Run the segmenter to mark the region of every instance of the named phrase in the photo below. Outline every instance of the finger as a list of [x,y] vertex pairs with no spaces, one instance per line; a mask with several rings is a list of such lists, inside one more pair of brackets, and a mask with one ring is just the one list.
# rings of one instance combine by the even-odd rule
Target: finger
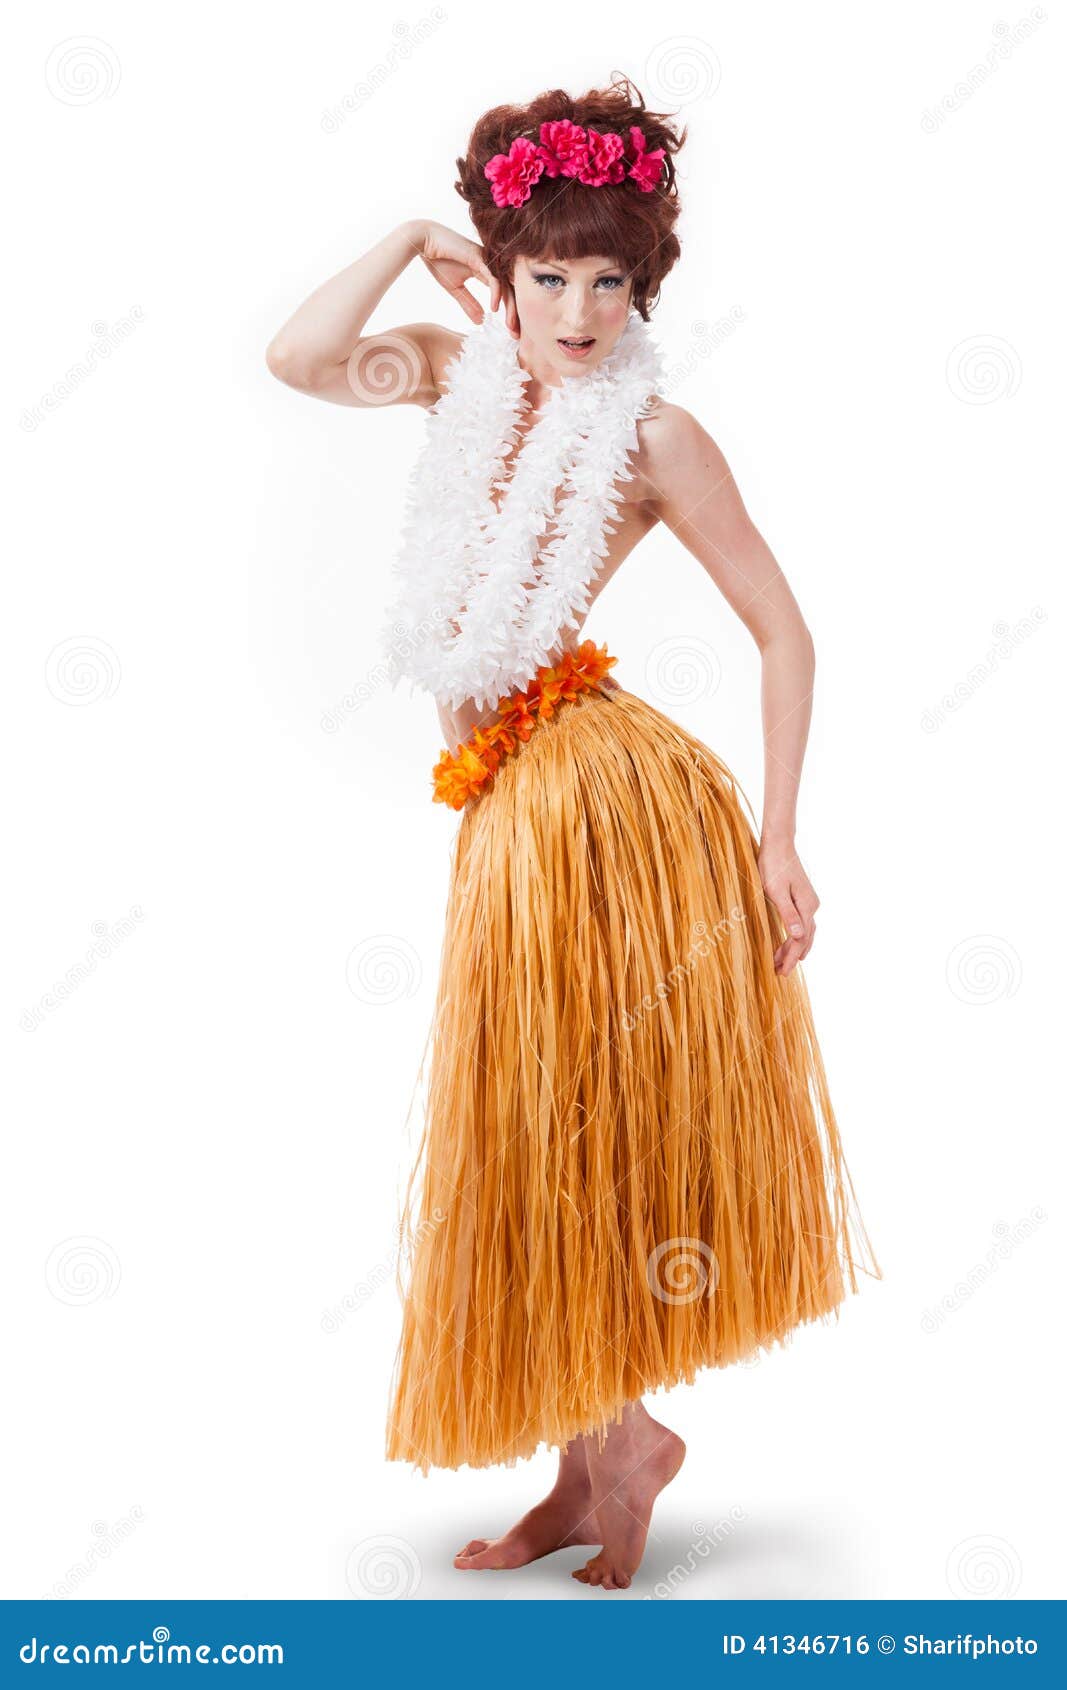
[[788,973],[799,959],[804,943],[804,938],[790,938],[784,940],[774,953],[774,963],[777,973]]
[[806,926],[803,916],[791,897],[784,895],[773,900],[786,930],[790,937],[803,940],[806,936]]
[[479,303],[466,287],[461,285],[451,291],[465,313],[477,324],[483,320],[484,314],[483,309]]
[[806,885],[795,891],[793,900],[807,931],[809,928],[819,901]]
[[775,972],[782,977],[789,976],[799,959],[799,954],[796,945],[796,941],[789,941],[782,949],[779,959],[775,964]]

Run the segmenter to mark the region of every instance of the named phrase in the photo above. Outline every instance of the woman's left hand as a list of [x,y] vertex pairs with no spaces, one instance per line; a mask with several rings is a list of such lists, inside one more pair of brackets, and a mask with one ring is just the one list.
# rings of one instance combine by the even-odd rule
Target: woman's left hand
[[797,963],[807,957],[814,939],[815,929],[814,913],[820,902],[796,853],[793,839],[761,840],[757,861],[762,884],[784,923],[788,936],[773,954],[776,973],[787,975]]

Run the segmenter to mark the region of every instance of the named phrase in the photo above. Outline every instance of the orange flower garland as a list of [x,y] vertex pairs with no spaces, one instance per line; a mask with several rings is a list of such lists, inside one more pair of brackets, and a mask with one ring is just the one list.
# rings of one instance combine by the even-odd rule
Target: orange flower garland
[[618,659],[608,655],[606,645],[597,648],[590,638],[581,643],[576,654],[565,652],[558,666],[542,666],[526,688],[498,700],[498,719],[483,730],[478,727],[453,755],[444,749],[433,771],[434,788],[433,801],[446,803],[455,810],[462,809],[471,796],[482,791],[490,782],[503,757],[514,751],[519,743],[528,741],[538,720],[552,718],[559,703],[571,702],[583,692],[593,690]]

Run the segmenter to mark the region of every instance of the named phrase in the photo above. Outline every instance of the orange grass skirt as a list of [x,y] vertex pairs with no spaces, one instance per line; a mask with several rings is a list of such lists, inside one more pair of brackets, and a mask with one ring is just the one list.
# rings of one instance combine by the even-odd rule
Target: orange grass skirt
[[401,1213],[402,1330],[390,1394],[385,1458],[447,1468],[508,1464],[586,1433],[601,1438],[627,1402],[784,1342],[795,1326],[833,1315],[862,1270],[880,1279],[845,1163],[800,968],[778,977],[772,959],[786,932],[757,875],[757,840],[733,776],[708,747],[634,693],[582,689],[501,759],[488,786],[466,803],[454,845],[422,1137]]

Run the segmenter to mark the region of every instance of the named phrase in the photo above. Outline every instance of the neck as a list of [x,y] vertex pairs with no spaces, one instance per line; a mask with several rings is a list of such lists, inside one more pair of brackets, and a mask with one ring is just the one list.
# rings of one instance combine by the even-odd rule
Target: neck
[[[520,338],[516,346],[517,362],[527,378],[527,397],[535,408],[540,406],[551,390],[561,387],[567,382],[588,374],[602,365],[618,344],[618,340],[607,352],[601,353],[594,364],[576,364],[573,376],[569,376],[554,365],[550,359],[532,346],[524,333],[520,332]],[[625,325],[618,338],[620,341],[625,330]]]
[[565,378],[562,373],[552,368],[546,359],[539,355],[522,335],[517,345],[517,357],[519,365],[527,377],[527,397],[535,409],[542,403],[549,390],[561,386]]

